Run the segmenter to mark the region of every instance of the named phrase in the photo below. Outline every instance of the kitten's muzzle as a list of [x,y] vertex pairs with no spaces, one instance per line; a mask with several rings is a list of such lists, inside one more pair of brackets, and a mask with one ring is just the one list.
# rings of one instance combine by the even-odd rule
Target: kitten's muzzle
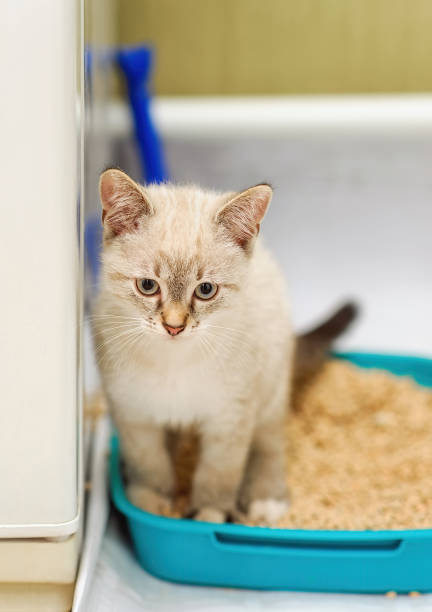
[[185,325],[177,326],[175,327],[163,322],[163,325],[166,330],[171,336],[175,336],[182,332],[185,328]]

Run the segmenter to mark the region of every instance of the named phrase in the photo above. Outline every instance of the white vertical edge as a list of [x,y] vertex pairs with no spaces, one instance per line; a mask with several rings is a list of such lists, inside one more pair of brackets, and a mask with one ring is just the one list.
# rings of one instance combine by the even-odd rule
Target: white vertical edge
[[85,290],[84,286],[85,260],[84,247],[85,193],[85,64],[85,13],[84,0],[77,0],[79,11],[77,28],[78,42],[79,82],[79,110],[78,114],[79,128],[79,157],[78,164],[79,176],[78,180],[79,188],[79,242],[80,248],[78,297],[79,323],[77,355],[78,359],[77,368],[78,374],[77,378],[78,416],[78,456],[78,463],[77,467],[79,504],[78,509],[80,523],[84,521],[84,472],[85,468],[84,457],[84,343],[84,300]]
[[86,602],[93,575],[95,570],[109,514],[108,476],[107,463],[110,434],[110,423],[108,415],[103,415],[97,420],[90,450],[89,489],[85,520],[84,542],[82,550],[73,603],[72,612],[86,612]]

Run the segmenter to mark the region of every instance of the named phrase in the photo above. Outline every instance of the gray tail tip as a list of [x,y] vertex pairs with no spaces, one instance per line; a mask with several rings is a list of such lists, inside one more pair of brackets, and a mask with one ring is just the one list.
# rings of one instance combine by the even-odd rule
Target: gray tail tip
[[350,300],[346,302],[334,312],[334,313],[326,323],[322,326],[321,330],[323,334],[335,338],[342,334],[358,317],[360,313],[360,307],[358,303]]
[[347,301],[330,315],[325,321],[316,327],[300,336],[301,337],[309,340],[330,343],[344,333],[348,328],[357,318],[360,312],[360,308],[357,302],[353,301]]

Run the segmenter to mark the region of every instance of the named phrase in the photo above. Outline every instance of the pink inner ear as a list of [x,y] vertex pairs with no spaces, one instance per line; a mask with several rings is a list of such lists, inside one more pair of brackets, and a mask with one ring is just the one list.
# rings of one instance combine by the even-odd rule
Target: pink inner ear
[[115,189],[113,177],[103,176],[100,183],[100,196],[104,211],[105,212],[111,208],[115,202],[114,193],[115,195]]
[[245,249],[253,238],[258,234],[260,228],[260,224],[265,214],[271,199],[272,191],[270,187],[266,185],[261,185],[251,188],[240,194],[228,203],[218,214],[217,220],[222,223],[231,234],[237,244]]
[[140,217],[146,214],[151,214],[152,210],[138,186],[125,174],[117,170],[107,171],[102,175],[100,183],[100,195],[103,208],[102,217],[102,222],[107,224],[110,228],[114,235],[134,231],[138,226],[138,221]]

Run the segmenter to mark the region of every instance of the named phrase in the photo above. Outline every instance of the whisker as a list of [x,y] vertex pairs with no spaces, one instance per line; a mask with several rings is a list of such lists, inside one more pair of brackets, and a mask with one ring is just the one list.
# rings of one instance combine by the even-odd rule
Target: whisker
[[[250,349],[252,348],[252,342],[238,337],[233,336],[230,332],[226,331],[218,332],[212,332],[211,330],[207,332],[207,335],[211,335],[212,337],[217,338],[224,341],[228,341],[235,346],[238,342],[239,343],[246,347]],[[203,329],[207,329],[206,327]]]
[[248,337],[252,337],[249,333],[244,330],[243,330],[236,328],[218,325],[217,325],[210,323],[205,323],[205,327],[214,328],[224,330],[244,336]]
[[225,364],[221,358],[219,353],[216,348],[212,344],[208,337],[204,336],[200,337],[208,347],[213,356],[216,361],[217,365],[224,371],[225,371]]
[[132,334],[137,330],[134,329],[126,329],[119,333],[114,336],[110,336],[107,338],[103,339],[101,343],[97,346],[94,348],[95,352],[98,352],[102,347],[105,348],[118,340],[126,335],[126,336]]
[[[213,342],[221,352],[224,352],[226,356],[231,355],[235,352],[236,360],[240,360],[244,365],[246,361],[251,359],[251,345],[243,342],[239,346],[237,338],[227,338],[212,334],[211,332],[207,332],[207,336],[209,336],[212,338]],[[254,359],[258,359],[259,361],[259,356],[254,355]],[[228,340],[228,343],[225,341]]]
[[108,314],[105,314],[101,315],[89,315],[84,318],[89,321],[100,320],[113,319],[127,321],[139,321],[143,320],[142,317],[133,316],[116,315]]

